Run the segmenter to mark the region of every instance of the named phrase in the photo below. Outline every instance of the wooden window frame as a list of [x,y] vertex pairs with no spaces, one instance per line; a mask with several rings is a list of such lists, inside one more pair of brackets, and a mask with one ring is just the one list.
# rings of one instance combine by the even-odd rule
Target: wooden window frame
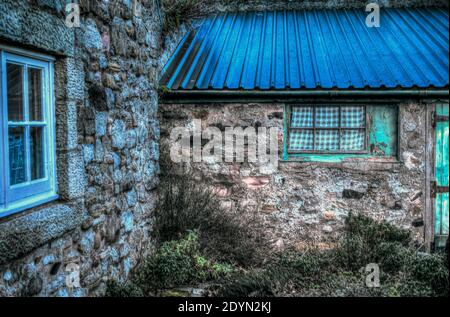
[[[24,53],[20,50],[11,50],[0,46],[0,93],[0,170],[1,174],[0,181],[0,218],[56,199],[57,199],[56,164],[55,127],[55,105],[53,89],[54,85],[54,71],[53,58],[29,52]],[[31,180],[29,162],[30,158],[29,145],[25,148],[27,160],[27,178],[25,182],[18,184],[10,185],[9,152],[8,129],[12,127],[23,127],[25,132],[25,144],[30,145],[30,131],[32,127],[41,127],[43,134],[43,151],[44,177],[36,180]],[[24,73],[23,78],[23,98],[24,116],[22,121],[8,121],[7,76],[6,68],[7,64],[15,64],[23,66]],[[27,114],[29,106],[28,93],[28,68],[36,68],[42,70],[42,81],[41,85],[42,97],[42,121],[30,121]]]

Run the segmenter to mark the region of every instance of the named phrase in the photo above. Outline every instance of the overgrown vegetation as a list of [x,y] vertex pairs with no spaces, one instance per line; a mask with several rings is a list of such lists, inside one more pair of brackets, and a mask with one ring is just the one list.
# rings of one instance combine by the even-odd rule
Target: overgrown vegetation
[[[225,210],[213,192],[188,172],[177,173],[166,158],[161,157],[161,180],[153,230],[158,246],[157,251],[140,265],[128,283],[109,282],[107,296],[145,296],[160,295],[163,290],[185,285],[197,285],[206,282],[211,286],[207,288],[209,296],[448,296],[449,283],[448,254],[422,254],[413,248],[409,232],[398,228],[386,222],[378,222],[361,215],[349,215],[341,238],[334,249],[328,250],[311,249],[303,252],[291,249],[276,254],[272,253],[259,222],[238,211]],[[364,270],[369,263],[378,263],[380,270],[380,287],[367,287],[366,280],[368,273]]]
[[159,291],[173,287],[204,282],[218,279],[227,275],[232,271],[231,265],[211,261],[204,257],[200,252],[197,232],[189,232],[186,236],[178,240],[163,243],[154,255],[150,257],[140,266],[131,280],[126,283],[120,283],[113,281],[109,282],[107,289],[107,296],[118,297],[136,297],[154,295],[158,295]]
[[[449,273],[445,254],[436,254],[428,255],[419,253],[412,249],[408,232],[397,228],[385,222],[378,223],[366,217],[350,215],[348,219],[345,234],[336,249],[323,251],[317,250],[310,250],[303,253],[291,250],[282,253],[273,260],[263,269],[255,269],[244,272],[236,272],[225,278],[211,290],[211,295],[230,296],[448,296],[449,282]],[[380,268],[380,287],[370,288],[366,286],[366,278],[368,273],[364,269],[368,263],[377,263]]]
[[156,213],[153,231],[157,240],[164,242],[177,239],[190,230],[197,230],[199,234],[200,249],[206,255],[218,261],[228,262],[239,266],[248,267],[260,264],[266,255],[267,243],[262,227],[257,220],[239,211],[230,211],[223,208],[219,200],[209,188],[200,182],[193,180],[193,176],[186,174],[181,175],[169,174],[162,178],[160,186],[160,193]]
[[161,0],[161,7],[164,15],[163,28],[163,33],[166,34],[173,30],[176,30],[180,25],[193,19],[200,18],[212,13],[215,8],[215,4],[219,3],[223,5],[238,5],[246,2],[243,0],[223,0],[219,1],[215,0]]
[[212,1],[194,0],[162,0],[161,3],[162,10],[164,14],[163,32],[166,34],[171,30],[175,30],[183,23],[191,19],[200,17],[206,13],[206,5]]

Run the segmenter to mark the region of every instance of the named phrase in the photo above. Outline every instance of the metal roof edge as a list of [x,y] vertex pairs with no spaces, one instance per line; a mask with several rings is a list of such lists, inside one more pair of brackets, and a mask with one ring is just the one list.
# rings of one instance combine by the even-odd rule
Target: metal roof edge
[[412,99],[442,98],[449,99],[449,88],[443,88],[441,89],[424,89],[380,90],[307,90],[285,91],[277,91],[273,90],[267,91],[257,91],[253,90],[249,91],[235,90],[187,90],[165,91],[161,97],[163,103],[191,103],[194,101],[200,103],[227,102],[246,101],[251,101],[255,102],[259,101],[264,102],[287,101],[300,98],[303,99],[308,98],[313,99],[320,98],[324,99],[367,98],[373,98],[382,100],[395,98],[400,99],[414,98]]

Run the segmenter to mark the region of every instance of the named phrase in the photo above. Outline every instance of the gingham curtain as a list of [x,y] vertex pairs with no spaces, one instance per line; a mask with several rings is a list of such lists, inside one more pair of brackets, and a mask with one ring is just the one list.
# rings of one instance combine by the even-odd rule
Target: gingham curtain
[[[364,107],[360,106],[326,106],[310,107],[306,106],[304,107],[293,107],[291,115],[291,128],[299,128],[290,131],[289,141],[289,146],[290,150],[299,151],[315,150],[320,151],[351,151],[362,150],[364,147],[365,130],[347,130],[344,128],[364,128]],[[326,130],[322,128],[336,128],[336,130]],[[315,127],[315,131],[306,129],[301,128],[312,128]],[[341,114],[340,126],[339,125],[339,110]],[[341,131],[337,130],[340,127]]]

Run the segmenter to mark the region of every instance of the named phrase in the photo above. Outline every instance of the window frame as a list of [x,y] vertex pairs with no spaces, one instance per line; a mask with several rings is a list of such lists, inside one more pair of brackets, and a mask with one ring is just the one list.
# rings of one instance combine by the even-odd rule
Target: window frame
[[[328,103],[308,104],[295,104],[286,104],[287,115],[286,126],[286,151],[288,155],[304,154],[317,155],[330,155],[353,154],[362,155],[369,154],[369,131],[370,131],[367,105],[363,104],[356,104],[342,103],[332,104]],[[364,130],[364,150],[354,150],[356,151],[346,150],[293,150],[290,149],[290,136],[292,130],[310,130],[313,134],[313,148],[315,145],[315,133],[317,130],[332,131],[339,131],[339,142],[340,142],[342,130],[350,130],[359,131]],[[348,105],[363,107],[364,111],[364,128],[349,128],[341,126],[341,107],[350,106]],[[338,107],[338,127],[326,128],[328,127],[316,127],[315,116],[317,107]],[[295,128],[291,127],[292,111],[292,107],[309,107],[313,108],[313,128],[305,127]]]
[[[55,134],[56,136],[54,87],[54,58],[44,55],[4,46],[0,46],[0,125],[0,169],[1,173],[0,184],[0,218],[57,199],[56,157]],[[13,127],[20,127],[24,127],[27,146],[25,150],[27,158],[31,157],[29,153],[30,131],[32,127],[42,127],[43,159],[45,177],[35,180],[28,179],[23,183],[10,185],[8,128]],[[7,64],[19,64],[24,67],[23,84],[23,104],[25,112],[29,112],[28,68],[40,69],[42,73],[41,89],[42,93],[42,121],[31,121],[24,115],[23,121],[13,122],[8,121],[7,73],[6,68]],[[27,174],[32,173],[28,162],[27,162]]]

